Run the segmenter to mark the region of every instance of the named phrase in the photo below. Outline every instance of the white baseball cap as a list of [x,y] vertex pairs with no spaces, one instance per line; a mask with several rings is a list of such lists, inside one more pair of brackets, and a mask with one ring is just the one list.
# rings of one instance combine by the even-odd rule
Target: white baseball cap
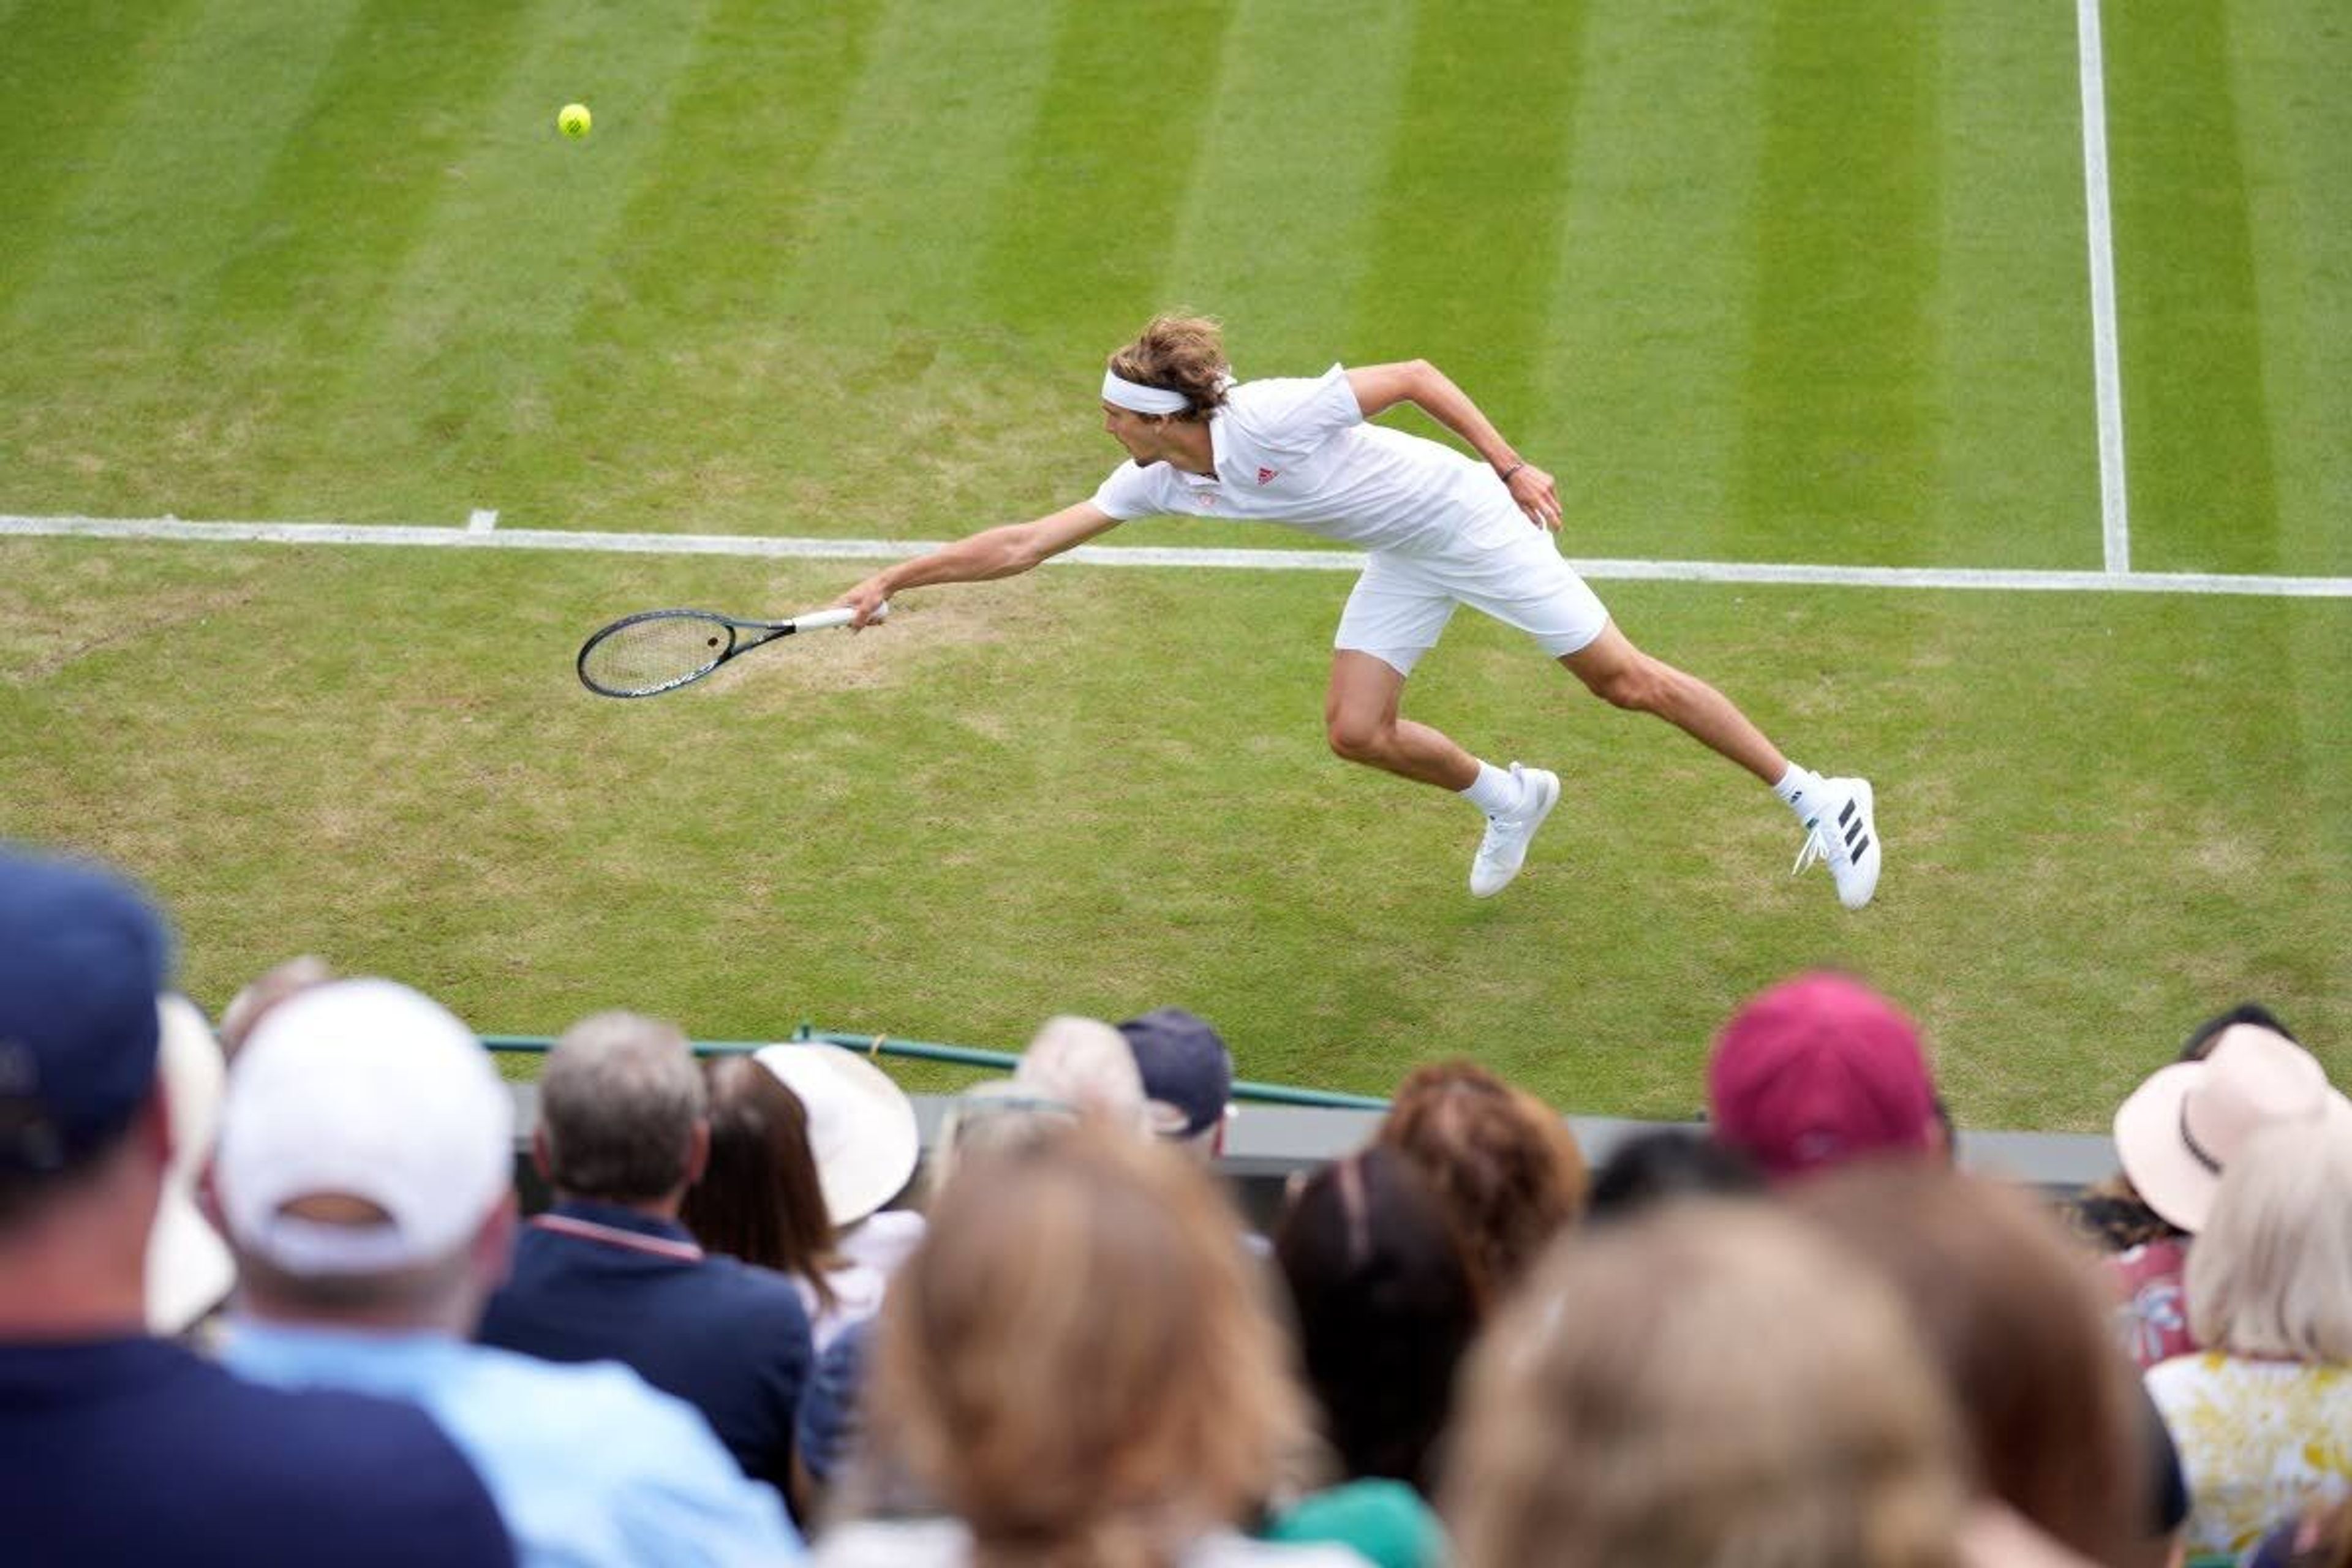
[[[356,978],[299,993],[266,1014],[230,1069],[213,1180],[230,1236],[244,1248],[298,1276],[382,1272],[439,1259],[458,1249],[511,1188],[514,1150],[512,1098],[475,1034],[447,1010],[413,989],[386,980]],[[297,1199],[330,1194],[362,1199],[385,1212],[387,1223],[368,1227],[319,1222],[283,1212]]]

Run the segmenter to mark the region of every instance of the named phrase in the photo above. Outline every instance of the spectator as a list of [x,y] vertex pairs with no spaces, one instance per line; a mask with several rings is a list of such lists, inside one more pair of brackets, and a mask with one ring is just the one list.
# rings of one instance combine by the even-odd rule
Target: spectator
[[864,1392],[875,1319],[868,1317],[845,1326],[819,1354],[797,1411],[791,1501],[797,1518],[813,1522],[824,1519],[835,1484],[846,1469],[862,1438]]
[[[1960,1416],[1967,1456],[1978,1495],[2084,1559],[2121,1568],[2165,1561],[2179,1513],[2164,1521],[2151,1496],[2151,1441],[2161,1433],[2138,1388],[2136,1372],[2109,1337],[2105,1293],[2088,1260],[2072,1246],[2059,1222],[2019,1189],[1922,1164],[1903,1168],[1851,1168],[1803,1183],[1788,1194],[1791,1205],[1885,1276],[1903,1298]],[[2161,1468],[2178,1481],[2167,1446]]]
[[1078,1108],[1060,1100],[1042,1096],[1013,1079],[984,1080],[959,1093],[942,1118],[929,1161],[929,1192],[934,1200],[952,1179],[959,1165],[968,1157],[1012,1149],[1053,1135],[1082,1120]]
[[422,1412],[397,1403],[346,1394],[290,1394],[245,1382],[171,1342],[146,1337],[149,1247],[176,1131],[157,1076],[168,942],[160,921],[133,889],[96,870],[0,849],[0,1511],[11,1562],[191,1565],[508,1563],[512,1552],[492,1500],[465,1458]]
[[1305,1432],[1303,1406],[1286,1374],[1278,1334],[1256,1293],[1244,1252],[1234,1244],[1234,1217],[1197,1165],[1102,1125],[1087,1125],[975,1162],[939,1196],[927,1241],[903,1269],[879,1320],[870,1388],[871,1433],[952,1514],[948,1520],[856,1523],[821,1541],[817,1561],[830,1565],[1136,1568],[1168,1564],[1354,1564],[1345,1552],[1251,1544],[1232,1531],[1264,1501]]
[[1034,1095],[1066,1103],[1143,1136],[1158,1130],[1153,1109],[1147,1101],[1138,1065],[1124,1036],[1100,1020],[1059,1015],[1047,1020],[1032,1038],[1015,1068],[1013,1081]]
[[1482,1321],[1482,1306],[1458,1237],[1409,1163],[1393,1149],[1376,1146],[1324,1166],[1297,1189],[1276,1231],[1273,1251],[1289,1291],[1307,1383],[1324,1415],[1323,1425],[1347,1479],[1388,1478],[1407,1482],[1426,1496],[1435,1491],[1440,1438],[1447,1428],[1457,1367]]
[[1942,1390],[1890,1288],[1801,1221],[1758,1205],[1690,1202],[1566,1239],[1551,1251],[1471,1358],[1445,1493],[1459,1564],[1471,1568],[1951,1568],[1962,1509],[1955,1435]]
[[2200,1022],[2186,1037],[2176,1060],[2188,1062],[2204,1059],[2221,1036],[2238,1024],[2253,1025],[2299,1045],[2301,1041],[2276,1014],[2264,1005],[2247,1000]]
[[2198,1348],[2185,1306],[2185,1271],[2190,1239],[2202,1226],[2222,1172],[2254,1130],[2273,1120],[2329,1114],[2352,1126],[2352,1103],[2329,1087],[2318,1060],[2284,1036],[2262,1023],[2241,1021],[2193,1034],[2183,1060],[2158,1070],[2123,1102],[2113,1121],[2120,1174],[2073,1205],[2075,1225],[2115,1250],[2105,1268],[2135,1359],[2144,1369]]
[[1135,1058],[1146,1099],[1169,1111],[1161,1134],[1203,1163],[1212,1163],[1223,1152],[1227,1128],[1234,1111],[1231,1096],[1234,1072],[1231,1055],[1223,1038],[1205,1020],[1180,1007],[1162,1007],[1118,1025]]
[[1498,1302],[1552,1237],[1574,1221],[1582,1205],[1587,1173],[1571,1133],[1555,1114],[1475,1063],[1459,1059],[1420,1067],[1404,1078],[1375,1138],[1408,1159],[1462,1239],[1481,1300]]
[[242,1288],[225,1356],[234,1370],[279,1386],[342,1388],[414,1400],[435,1416],[487,1479],[526,1565],[779,1563],[799,1555],[775,1494],[744,1478],[697,1411],[619,1365],[561,1366],[466,1342],[508,1262],[515,1226],[511,1097],[470,1030],[427,997],[383,980],[352,980],[313,988],[273,1009],[250,1036],[231,1079],[212,1182],[239,1258]]
[[833,1232],[809,1142],[806,1113],[798,1098],[777,1076],[746,1056],[715,1057],[703,1067],[710,1110],[710,1150],[703,1173],[685,1195],[679,1219],[704,1247],[784,1274],[796,1283],[811,1320],[814,1348],[820,1353],[845,1324],[831,1278],[845,1266],[834,1250]]
[[2191,1327],[2208,1352],[2166,1362],[2147,1373],[2147,1385],[2179,1443],[2193,1503],[2188,1533],[2190,1552],[2242,1552],[2313,1504],[2336,1501],[2352,1488],[2352,1136],[2334,1108],[2263,1127],[2232,1148],[2189,1255],[2187,1278]]
[[1709,1196],[1732,1197],[1757,1192],[1764,1185],[1760,1173],[1745,1156],[1703,1133],[1681,1128],[1663,1128],[1634,1133],[1616,1143],[1593,1176],[1586,1218],[1594,1223],[1627,1218],[1669,1199]]
[[1775,1183],[1862,1158],[1912,1156],[1948,1163],[1948,1136],[1916,1028],[1895,1005],[1856,979],[1836,973],[1813,972],[1780,984],[1752,998],[1731,1018],[1717,1041],[1706,1079],[1715,1136],[1750,1159]]
[[746,1474],[783,1489],[789,1483],[793,1420],[813,1353],[807,1315],[793,1280],[772,1271],[705,1252],[677,1219],[685,1192],[705,1166],[710,1139],[704,1084],[685,1037],[670,1026],[625,1012],[590,1016],[565,1033],[550,1052],[541,1080],[534,1156],[556,1199],[550,1211],[532,1219],[518,1237],[510,1279],[490,1300],[479,1333],[485,1343],[560,1363],[615,1360],[700,1410]]
[[210,1155],[225,1074],[224,1056],[202,1014],[185,997],[172,994],[161,999],[158,1070],[173,1137],[173,1152],[147,1255],[148,1326],[158,1334],[177,1336],[194,1334],[224,1303],[236,1281],[234,1265],[224,1241],[197,1207],[197,1180]]
[[305,953],[280,963],[242,987],[222,1012],[218,1037],[221,1049],[233,1061],[262,1018],[273,1007],[302,991],[328,983],[335,976],[324,959]]
[[861,1055],[820,1042],[764,1047],[753,1058],[793,1092],[805,1110],[808,1140],[832,1232],[832,1251],[838,1261],[826,1279],[834,1298],[827,1331],[869,1317],[879,1308],[889,1279],[925,1233],[922,1215],[899,1205],[913,1180],[921,1155],[921,1138],[912,1103],[886,1073]]

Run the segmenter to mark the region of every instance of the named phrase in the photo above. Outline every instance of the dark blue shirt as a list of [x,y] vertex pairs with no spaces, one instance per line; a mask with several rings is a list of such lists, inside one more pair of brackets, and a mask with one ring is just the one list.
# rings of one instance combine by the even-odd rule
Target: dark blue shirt
[[574,1201],[561,1203],[520,1235],[510,1279],[490,1302],[478,1333],[482,1342],[557,1362],[618,1361],[656,1387],[697,1406],[747,1474],[783,1489],[788,1481],[795,1412],[812,1360],[810,1324],[797,1289],[786,1276],[721,1255],[702,1255],[685,1228],[611,1205]]
[[427,1415],[412,1405],[354,1394],[284,1391],[247,1383],[172,1342],[144,1339],[0,1346],[0,1556],[12,1565],[170,1563],[184,1568],[335,1563],[340,1568],[512,1564],[513,1550],[485,1485]]

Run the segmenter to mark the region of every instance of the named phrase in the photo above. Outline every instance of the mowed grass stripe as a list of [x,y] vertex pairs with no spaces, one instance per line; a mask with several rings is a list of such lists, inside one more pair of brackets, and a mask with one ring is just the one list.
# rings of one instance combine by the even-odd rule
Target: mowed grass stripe
[[[386,298],[371,341],[331,387],[331,418],[348,437],[335,470],[312,486],[339,509],[363,519],[446,515],[481,504],[543,522],[529,498],[502,495],[498,479],[519,447],[534,447],[549,462],[576,454],[570,426],[574,392],[558,376],[580,311],[606,279],[611,249],[630,191],[659,141],[661,121],[705,6],[576,8],[551,1],[530,10],[475,107],[472,134],[422,230],[383,284]],[[557,132],[555,110],[573,99],[597,111],[593,135],[576,144]]]
[[1947,7],[1928,89],[1939,98],[1937,204],[1926,214],[1938,258],[1926,307],[1940,326],[1924,409],[1928,459],[1925,505],[1915,548],[1927,561],[2092,570],[2103,563],[2096,417],[2086,263],[2079,63],[2071,6]]
[[979,281],[1004,211],[1022,201],[1021,158],[1050,67],[1058,8],[1003,3],[942,7],[912,2],[890,5],[874,25],[835,132],[808,174],[793,251],[765,302],[792,333],[794,374],[775,384],[770,417],[815,438],[797,453],[803,466],[778,495],[794,531],[866,535],[891,519],[903,532],[950,536],[973,513],[1031,510],[1050,491],[1007,461],[1008,441],[1040,398],[1009,328],[991,316]]
[[1776,0],[1769,37],[1762,188],[1754,238],[1759,262],[1746,377],[1739,518],[1725,544],[1745,557],[1786,553],[1793,537],[1806,560],[1920,564],[1932,546],[1927,495],[1938,472],[1930,404],[1944,326],[1936,314],[1941,149],[1935,66],[1945,6],[1928,4],[1885,10],[1867,25],[1805,0]]
[[183,512],[226,505],[268,510],[361,501],[362,487],[336,480],[352,443],[367,437],[337,427],[332,391],[373,346],[398,274],[483,128],[482,105],[511,48],[520,9],[478,7],[463,0],[365,0],[315,79],[308,104],[268,158],[265,174],[236,220],[235,240],[177,323],[178,378],[190,397],[193,437],[169,476],[153,476]]
[[1744,416],[1742,378],[1758,257],[1751,240],[1760,143],[1763,12],[1738,0],[1708,0],[1663,8],[1649,0],[1594,0],[1588,7],[1566,192],[1565,234],[1539,342],[1534,405],[1526,429],[1510,433],[1529,457],[1557,473],[1566,505],[1565,550],[1573,555],[1707,558],[1721,554],[1721,523],[1734,512],[1735,439]]
[[1213,105],[1199,68],[1138,70],[1139,59],[1161,39],[1198,60],[1221,48],[1233,6],[1189,0],[1115,5],[1066,4],[1054,44],[1051,68],[1020,156],[1016,198],[1001,206],[979,285],[989,312],[1023,335],[1035,334],[1040,351],[1066,363],[1073,385],[1085,385],[1084,368],[1108,343],[1153,310],[1170,241],[1204,145],[1203,125]]
[[0,100],[9,107],[0,121],[0,212],[8,216],[0,236],[0,332],[14,338],[7,308],[15,293],[37,274],[46,250],[61,227],[55,207],[101,166],[118,125],[130,113],[152,64],[154,38],[171,34],[184,0],[87,8],[50,4],[24,5],[12,2],[0,10]]
[[719,0],[706,21],[613,237],[607,277],[584,302],[563,362],[562,383],[572,394],[562,462],[520,451],[509,474],[536,508],[578,527],[709,532],[775,529],[779,517],[820,516],[829,509],[826,469],[843,444],[837,419],[776,418],[776,398],[803,390],[803,333],[777,299],[811,223],[810,174],[834,143],[875,44],[879,5],[842,4],[782,26],[767,0]]
[[2242,0],[2231,12],[2231,39],[2251,244],[2255,262],[2264,405],[2270,416],[2278,559],[2292,569],[2342,572],[2352,566],[2352,268],[2345,258],[2352,239],[2352,18],[2336,0]]
[[1526,6],[1496,0],[1423,0],[1417,5],[1405,94],[1388,121],[1391,153],[1372,227],[1373,266],[1360,300],[1357,353],[1364,360],[1426,356],[1449,370],[1505,431],[1526,431],[1538,401],[1534,383],[1566,219],[1566,179],[1581,66],[1584,7],[1579,3],[1531,16]]
[[209,433],[198,391],[181,377],[176,349],[183,320],[209,294],[209,279],[240,239],[240,222],[282,142],[295,132],[316,79],[353,13],[356,0],[212,0],[181,11],[132,48],[137,81],[102,132],[89,139],[86,173],[53,196],[46,236],[6,305],[7,353],[0,356],[0,406],[5,406],[11,494],[26,502],[71,510],[94,504],[161,510],[182,500],[171,473],[185,459],[199,461]]
[[2260,317],[2265,302],[2256,268],[2231,47],[2230,0],[2177,0],[2168,5],[2116,7],[2105,26],[2124,414],[2132,508],[2134,564],[2147,569],[2267,572],[2284,568]]

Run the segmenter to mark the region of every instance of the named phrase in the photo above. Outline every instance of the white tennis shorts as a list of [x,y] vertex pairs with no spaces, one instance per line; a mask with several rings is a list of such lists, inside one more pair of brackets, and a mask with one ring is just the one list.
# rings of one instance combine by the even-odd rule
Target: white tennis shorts
[[1408,676],[1422,655],[1436,645],[1456,605],[1465,605],[1528,634],[1552,658],[1579,651],[1601,634],[1610,617],[1597,595],[1559,553],[1552,535],[1522,520],[1517,530],[1495,542],[1441,557],[1406,556],[1375,552],[1347,601],[1335,638],[1335,649],[1368,653]]

